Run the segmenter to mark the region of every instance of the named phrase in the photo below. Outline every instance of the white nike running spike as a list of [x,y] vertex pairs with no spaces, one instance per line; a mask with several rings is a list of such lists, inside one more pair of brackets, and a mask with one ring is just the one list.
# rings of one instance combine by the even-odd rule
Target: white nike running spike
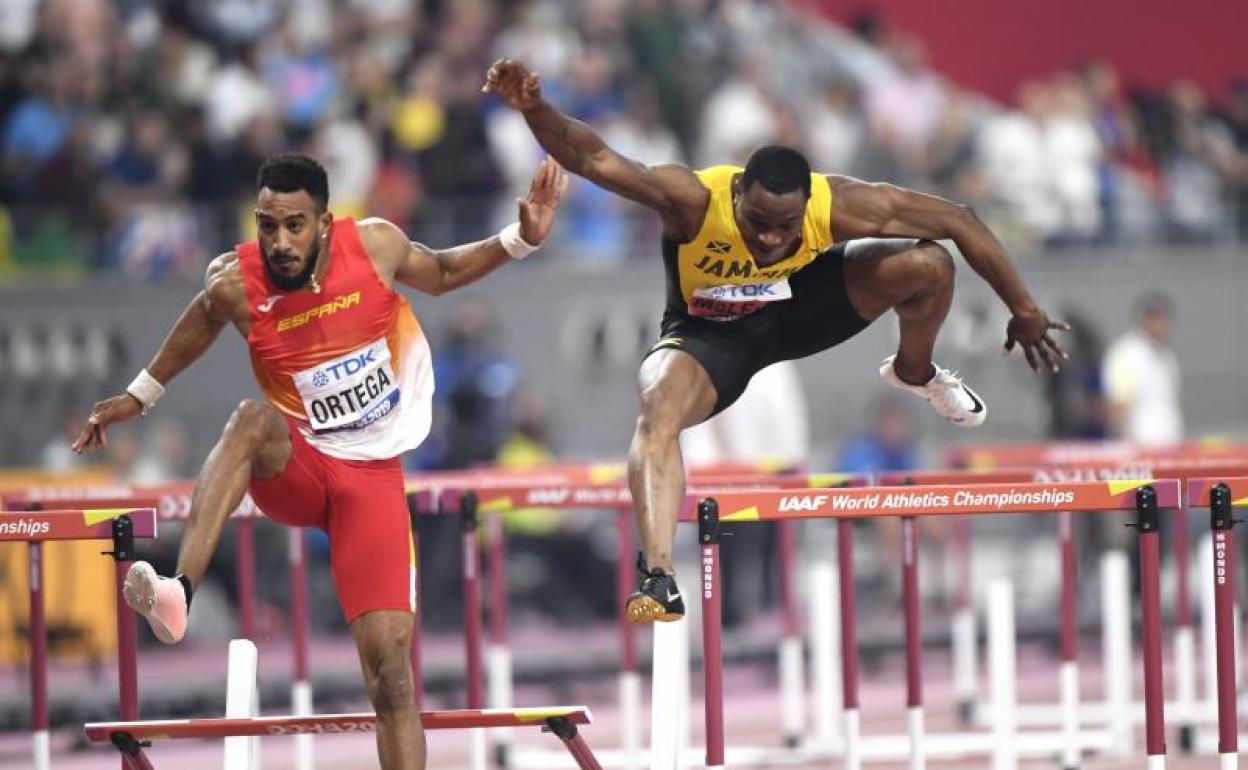
[[911,385],[902,381],[895,372],[894,365],[895,354],[884,359],[880,369],[881,378],[889,384],[917,395],[930,403],[937,413],[951,423],[968,428],[983,425],[987,415],[987,408],[983,400],[960,379],[956,373],[933,364],[935,375],[924,385]]

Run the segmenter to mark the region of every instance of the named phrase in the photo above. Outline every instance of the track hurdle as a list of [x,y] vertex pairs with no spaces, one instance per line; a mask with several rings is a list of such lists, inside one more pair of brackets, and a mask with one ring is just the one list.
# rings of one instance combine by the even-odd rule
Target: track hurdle
[[[152,485],[105,484],[76,487],[36,486],[6,497],[6,504],[18,507],[55,505],[81,508],[153,506],[161,521],[180,522],[189,518],[195,482],[179,481]],[[299,528],[290,528],[288,535],[288,558],[291,593],[290,621],[293,662],[291,697],[293,714],[298,715],[312,714],[313,698],[310,677],[306,543]],[[230,515],[236,534],[236,597],[241,635],[247,638],[255,637],[255,520],[263,515],[248,494]],[[311,770],[314,765],[311,736],[300,736],[296,742],[296,767],[300,770]]]
[[[992,755],[995,768],[1015,767],[1018,755],[1033,748],[1025,735],[1009,725],[989,735],[970,733],[944,737],[957,745],[937,747],[924,732],[921,681],[921,653],[917,606],[916,517],[930,515],[1132,510],[1137,511],[1141,564],[1147,761],[1150,770],[1163,769],[1165,756],[1157,531],[1159,509],[1177,507],[1180,499],[1178,481],[1166,480],[1154,482],[1090,482],[991,484],[972,486],[943,486],[877,487],[862,489],[730,492],[704,498],[697,506],[703,570],[703,637],[706,685],[706,768],[724,767],[722,692],[722,664],[713,653],[719,648],[719,596],[718,522],[806,518],[859,518],[875,516],[901,516],[903,521],[905,616],[908,728],[907,739],[910,768],[924,768],[927,756],[960,756],[981,751]],[[871,744],[847,728],[842,755],[853,759],[867,758]],[[856,720],[855,683],[847,676],[843,684],[847,727]],[[1010,708],[1007,686],[995,693],[994,709]],[[847,673],[856,667],[856,650],[852,643],[845,646]],[[1045,741],[1041,753],[1052,753],[1053,744]],[[898,738],[890,736],[885,743],[896,743]]]
[[[616,510],[619,538],[617,590],[621,611],[618,623],[622,655],[620,690],[624,743],[620,752],[601,752],[603,763],[632,768],[640,754],[640,678],[633,627],[622,614],[624,600],[633,589],[631,498],[622,478],[612,483],[591,483],[585,477],[542,468],[527,479],[521,474],[468,472],[459,482],[447,474],[437,480],[437,488],[421,490],[438,497],[442,511],[457,512],[466,519],[463,543],[466,626],[466,653],[469,682],[469,704],[484,691],[510,692],[510,685],[486,688],[473,682],[484,670],[479,614],[480,571],[474,565],[480,554],[474,527],[478,516],[531,507],[566,509],[594,508]],[[791,532],[787,535],[781,529],[781,566],[783,595],[785,636],[779,647],[781,679],[790,727],[802,728],[804,694],[799,615],[797,611],[796,588],[791,576],[795,555]],[[739,474],[715,469],[693,469],[687,477],[691,486],[685,506],[691,510],[700,488],[778,488],[861,483],[861,478],[842,474],[799,475]],[[550,758],[527,755],[513,759],[505,748],[499,753],[500,764],[516,767],[537,766]],[[500,616],[505,617],[505,603],[496,603],[492,615],[492,632]],[[491,676],[510,671],[509,655],[504,666],[490,665]],[[505,573],[501,560],[490,564],[493,576]],[[791,746],[801,741],[802,735],[789,733],[784,738]],[[505,589],[493,584],[490,590],[495,597],[505,597]],[[505,641],[493,632],[492,640]],[[506,649],[497,642],[493,650]],[[501,551],[491,549],[496,559]],[[790,548],[783,548],[787,536]]]
[[[368,713],[345,713],[297,717],[277,716],[242,719],[191,719],[89,723],[84,726],[86,737],[92,743],[111,744],[121,752],[123,770],[154,770],[154,765],[144,751],[155,740],[201,738],[262,737],[282,735],[319,735],[375,732],[376,716]],[[602,770],[576,726],[592,723],[592,715],[588,708],[581,706],[543,708],[436,711],[422,711],[420,717],[425,730],[512,727],[538,727],[556,734],[581,770]]]
[[113,548],[104,554],[113,557],[115,564],[118,640],[118,663],[120,711],[125,719],[135,719],[138,715],[136,646],[133,618],[128,613],[121,594],[123,577],[133,556],[133,545],[136,538],[148,539],[156,537],[157,527],[155,511],[150,508],[97,509],[79,510],[0,511],[0,541],[24,541],[28,543],[30,587],[30,607],[32,768],[46,770],[50,767],[50,742],[47,692],[47,636],[44,591],[42,542],[53,540],[111,540]]
[[[135,507],[150,506],[156,509],[158,520],[170,522],[183,522],[189,517],[194,488],[194,481],[177,481],[157,484],[139,484],[117,483],[59,486],[55,485],[32,486],[4,496],[4,506],[14,509],[24,509],[36,504],[46,507],[54,503],[59,507]],[[245,497],[231,514],[236,536],[236,600],[238,604],[240,635],[247,638],[255,638],[255,553],[254,522],[262,514],[249,496]]]
[[[1015,481],[1029,477],[1035,481],[1121,480],[1166,478],[1182,481],[1205,476],[1248,476],[1248,461],[1243,445],[1215,444],[1209,454],[1176,454],[1177,449],[1150,449],[1118,444],[1069,446],[1058,444],[1049,453],[1044,445],[1019,445],[1004,455],[1009,459],[1024,451],[1035,457],[1078,459],[1068,464],[1027,468],[988,467],[975,470],[884,474],[885,483],[973,483],[983,481]],[[1195,749],[1194,732],[1215,713],[1216,674],[1213,669],[1212,654],[1207,656],[1205,701],[1196,697],[1195,631],[1190,599],[1190,549],[1187,525],[1189,504],[1187,489],[1181,486],[1183,502],[1169,517],[1174,523],[1172,545],[1176,584],[1173,641],[1175,688],[1173,700],[1167,703],[1179,728],[1180,749],[1189,753]],[[1061,653],[1063,670],[1061,678],[1062,703],[1052,708],[1037,704],[1020,707],[1019,716],[1021,724],[1040,725],[1071,721],[1072,716],[1086,723],[1104,723],[1122,714],[1108,702],[1078,705],[1075,612],[1075,546],[1070,515],[1063,513],[1058,520],[1058,537],[1062,560]],[[961,711],[973,720],[975,710],[973,633],[958,633],[958,623],[974,623],[967,599],[972,581],[969,558],[963,558],[954,638],[955,682]],[[965,533],[969,532],[969,520],[959,521],[959,550],[969,552]],[[981,449],[974,454],[981,466],[992,465],[991,449]],[[1131,703],[1130,720],[1138,724],[1145,716],[1138,703]],[[1207,627],[1206,638],[1213,640],[1212,611],[1201,620]],[[1122,649],[1106,636],[1107,649]],[[1104,462],[1103,457],[1116,458],[1116,462]],[[1065,767],[1073,767],[1071,756]]]

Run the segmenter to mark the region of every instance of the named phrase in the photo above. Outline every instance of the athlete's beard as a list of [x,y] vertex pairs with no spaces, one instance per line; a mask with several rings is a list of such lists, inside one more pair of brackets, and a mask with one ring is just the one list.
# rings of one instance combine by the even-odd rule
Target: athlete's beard
[[300,289],[306,285],[316,269],[319,260],[320,244],[319,239],[314,241],[303,269],[297,274],[292,276],[283,275],[275,271],[270,261],[270,254],[266,252],[264,256],[264,263],[265,269],[271,281],[282,290],[290,291]]

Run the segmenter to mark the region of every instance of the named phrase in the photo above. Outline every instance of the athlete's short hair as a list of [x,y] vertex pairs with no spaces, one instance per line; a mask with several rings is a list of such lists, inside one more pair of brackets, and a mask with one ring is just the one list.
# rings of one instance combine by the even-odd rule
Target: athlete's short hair
[[741,178],[741,188],[743,192],[749,189],[756,182],[769,192],[782,195],[800,190],[808,199],[811,194],[811,168],[805,157],[798,151],[784,145],[768,145],[759,148],[752,153],[748,159]]
[[301,191],[306,191],[316,204],[318,213],[327,210],[329,197],[327,175],[323,166],[316,160],[306,155],[294,153],[284,153],[271,156],[262,163],[257,175],[257,191],[267,187],[275,192],[290,193]]

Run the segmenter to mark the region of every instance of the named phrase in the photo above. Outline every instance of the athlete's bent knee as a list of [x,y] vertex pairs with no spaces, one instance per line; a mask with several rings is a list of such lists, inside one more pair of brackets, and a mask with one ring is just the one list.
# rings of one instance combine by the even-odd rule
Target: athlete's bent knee
[[931,241],[921,241],[916,247],[912,253],[919,268],[925,272],[925,282],[940,285],[952,285],[956,270],[956,263],[948,250],[941,244]]
[[679,406],[680,401],[669,387],[660,382],[644,389],[641,394],[641,408],[636,430],[641,436],[660,440],[673,438],[679,435],[682,422]]
[[373,665],[368,684],[370,702],[379,717],[384,717],[401,713],[414,707],[414,686],[410,672],[406,665],[405,656],[396,653],[380,660]]
[[268,436],[271,428],[272,408],[257,400],[249,399],[241,401],[232,414],[224,430],[224,440],[237,442],[256,449],[262,445]]

